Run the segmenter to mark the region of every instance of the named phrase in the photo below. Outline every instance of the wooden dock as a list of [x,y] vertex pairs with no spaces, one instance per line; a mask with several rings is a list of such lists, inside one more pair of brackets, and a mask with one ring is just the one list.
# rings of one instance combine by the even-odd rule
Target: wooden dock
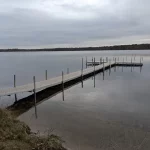
[[[115,66],[135,66],[140,67],[144,65],[140,62],[140,63],[125,62],[121,62],[111,61],[103,63],[95,62],[95,64],[94,66],[94,62],[88,62],[88,64],[90,64],[92,63],[92,67],[86,68],[87,69],[83,69],[83,60],[82,62],[82,69],[76,72],[69,73],[64,75],[53,78],[48,79],[43,81],[32,83],[20,86],[16,86],[8,88],[0,89],[0,96],[3,96],[15,94],[25,92],[35,91],[34,90],[36,87],[36,90],[43,90],[47,88],[61,84],[63,84],[67,82],[75,79],[81,77],[87,76],[89,74],[94,73],[99,71],[103,71],[107,68],[111,68]],[[47,74],[46,77],[47,79]],[[87,66],[87,63],[86,64]]]

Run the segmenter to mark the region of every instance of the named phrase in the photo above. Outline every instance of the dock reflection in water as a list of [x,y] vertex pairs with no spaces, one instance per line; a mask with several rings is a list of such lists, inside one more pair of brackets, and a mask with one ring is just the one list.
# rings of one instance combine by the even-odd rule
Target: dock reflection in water
[[142,142],[146,135],[146,140],[144,144],[142,145],[142,149],[149,150],[150,147],[149,142],[150,138],[148,133],[145,135],[145,132],[149,131],[150,121],[150,111],[149,107],[150,103],[149,99],[150,95],[149,88],[150,90],[150,83],[148,82],[150,79],[150,68],[149,70],[150,63],[146,62],[143,67],[142,73],[139,68],[134,68],[131,73],[131,68],[124,68],[122,73],[122,67],[116,67],[115,72],[111,71],[110,76],[108,70],[103,77],[102,73],[98,74],[92,79],[92,77],[87,80],[83,82],[83,89],[80,83],[70,88],[65,90],[65,98],[62,102],[62,94],[60,93],[50,99],[45,101],[37,106],[38,118],[39,119],[35,119],[34,114],[34,109],[29,110],[28,112],[20,116],[19,118],[24,121],[30,126],[33,131],[37,131],[38,130],[44,133],[45,129],[54,129],[54,133],[60,135],[66,142],[66,146],[73,150],[97,150],[104,149],[112,150],[114,146],[118,145],[118,149],[126,148],[129,150],[129,146],[133,150],[133,146],[138,146],[140,142]]

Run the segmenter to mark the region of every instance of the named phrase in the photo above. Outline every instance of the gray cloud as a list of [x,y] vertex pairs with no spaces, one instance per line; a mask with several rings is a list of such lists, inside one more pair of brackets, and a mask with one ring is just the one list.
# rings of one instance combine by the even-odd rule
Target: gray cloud
[[145,42],[150,42],[150,23],[149,19],[150,13],[149,7],[150,5],[150,1],[146,0],[121,0],[123,1],[115,0],[89,0],[85,1],[73,0],[50,0],[52,1],[44,0],[21,0],[23,1],[17,0],[6,0],[8,1],[0,0],[0,47],[8,48],[17,47],[25,48],[32,47],[39,47],[80,46],[92,46],[116,44],[140,43]]

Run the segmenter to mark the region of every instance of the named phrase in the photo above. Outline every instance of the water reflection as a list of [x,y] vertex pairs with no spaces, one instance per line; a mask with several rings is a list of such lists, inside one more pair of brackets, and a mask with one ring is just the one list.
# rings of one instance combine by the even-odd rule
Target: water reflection
[[[19,119],[27,123],[35,133],[38,130],[43,133],[48,129],[55,128],[55,133],[63,137],[66,142],[66,146],[73,150],[79,149],[86,150],[96,150],[105,149],[113,150],[109,145],[113,146],[116,142],[120,148],[118,148],[119,150],[125,148],[128,150],[131,143],[137,145],[145,136],[145,131],[149,131],[150,123],[150,111],[149,107],[150,103],[149,99],[150,95],[149,88],[150,90],[150,66],[150,51],[133,51],[125,51],[118,52],[86,52],[48,53],[32,53],[20,54],[20,57],[14,53],[12,55],[4,54],[6,56],[1,55],[0,64],[6,64],[4,69],[4,65],[0,66],[2,72],[0,78],[0,86],[13,86],[13,80],[12,75],[17,73],[17,85],[21,85],[27,83],[32,82],[33,75],[37,74],[37,81],[45,79],[45,70],[49,70],[47,76],[50,77],[58,76],[61,74],[60,70],[65,70],[65,73],[76,71],[81,69],[81,57],[87,57],[87,61],[95,56],[96,60],[101,62],[104,57],[106,61],[110,59],[115,61],[116,57],[120,62],[123,57],[125,61],[131,61],[131,53],[137,53],[133,60],[143,61],[143,57],[140,56],[145,54],[144,64],[144,68],[120,67],[115,67],[99,74],[95,75],[87,80],[79,82],[79,83],[71,88],[64,90],[64,99],[62,91],[55,96],[39,104],[19,117]],[[1,98],[0,102],[3,104],[7,104],[15,100],[14,95],[5,99]],[[20,99],[25,96],[27,96],[32,93],[17,94],[17,98]],[[143,150],[149,150],[150,145],[145,148],[142,147]],[[35,117],[35,108],[38,116],[37,120]],[[88,66],[84,63],[84,69]],[[150,137],[147,137],[147,141],[149,141]],[[6,60],[11,60],[7,62]]]
[[[79,84],[69,89],[65,90],[65,101],[62,101],[61,93],[37,106],[38,114],[38,119],[33,119],[33,108],[19,118],[29,124],[31,128],[35,131],[39,130],[43,133],[47,129],[55,128],[55,133],[63,137],[66,142],[66,146],[74,150],[80,147],[83,150],[98,150],[102,147],[107,145],[107,149],[109,149],[109,144],[116,143],[121,147],[128,147],[128,143],[119,141],[131,138],[129,141],[134,144],[135,138],[140,141],[145,135],[145,131],[149,131],[150,123],[150,112],[149,107],[150,103],[149,99],[150,95],[149,89],[150,89],[149,77],[150,71],[149,67],[150,63],[146,62],[144,66],[143,70],[140,74],[139,68],[135,67],[131,73],[131,67],[124,67],[122,73],[122,67],[120,67],[116,70],[110,74],[110,70],[104,73],[95,75],[94,77],[80,83],[84,83],[84,87]],[[149,146],[143,149],[148,150]],[[147,140],[150,139],[148,134]],[[94,83],[94,89],[93,86],[93,81]]]

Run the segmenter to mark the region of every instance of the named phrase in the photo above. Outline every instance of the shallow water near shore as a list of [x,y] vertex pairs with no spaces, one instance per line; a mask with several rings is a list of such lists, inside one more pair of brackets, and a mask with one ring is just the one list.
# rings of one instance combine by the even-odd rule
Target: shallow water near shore
[[[13,56],[13,62],[18,55],[21,55],[17,68],[13,63],[12,66],[7,66],[4,68],[11,68],[11,70],[4,71],[0,79],[1,87],[13,85],[13,76],[11,82],[9,78],[8,83],[1,79],[8,79],[12,73],[18,74],[18,84],[21,85],[32,81],[32,75],[37,74],[37,80],[44,79],[44,71],[45,69],[49,70],[49,77],[52,77],[60,75],[62,70],[66,70],[70,67],[70,72],[79,70],[81,67],[81,58],[87,56],[90,61],[92,56],[96,56],[97,61],[101,56],[112,58],[117,55],[120,59],[127,56],[130,61],[131,56],[136,55],[136,60],[139,61],[139,56],[144,56],[144,65],[141,72],[139,67],[135,67],[131,69],[131,67],[117,67],[115,72],[114,68],[111,69],[111,73],[109,76],[109,71],[105,72],[105,77],[103,81],[103,74],[97,74],[95,80],[95,88],[94,85],[94,78],[90,78],[83,83],[83,89],[80,83],[70,88],[65,90],[65,101],[62,101],[62,92],[53,97],[44,101],[37,106],[38,119],[35,119],[34,108],[23,114],[18,118],[28,124],[34,132],[40,131],[42,133],[48,130],[54,130],[53,132],[61,136],[66,142],[65,146],[73,150],[98,150],[106,148],[109,149],[113,148],[114,143],[117,143],[118,147],[124,147],[128,148],[131,144],[136,145],[142,141],[145,136],[145,132],[150,131],[150,111],[149,107],[150,103],[150,91],[149,93],[150,85],[150,51],[114,51],[112,52],[76,52],[46,53],[48,52],[40,53],[27,53],[19,54],[13,53],[10,60],[9,65],[10,65]],[[142,148],[145,150],[149,149],[148,141],[150,140],[149,135],[147,135],[147,141],[141,146],[146,145],[148,149]],[[11,97],[7,97],[7,102],[9,101],[13,102],[13,96]],[[12,54],[4,54],[6,58]],[[29,59],[28,63],[24,60]],[[4,73],[7,74],[5,78]],[[21,98],[23,95],[19,94]]]

